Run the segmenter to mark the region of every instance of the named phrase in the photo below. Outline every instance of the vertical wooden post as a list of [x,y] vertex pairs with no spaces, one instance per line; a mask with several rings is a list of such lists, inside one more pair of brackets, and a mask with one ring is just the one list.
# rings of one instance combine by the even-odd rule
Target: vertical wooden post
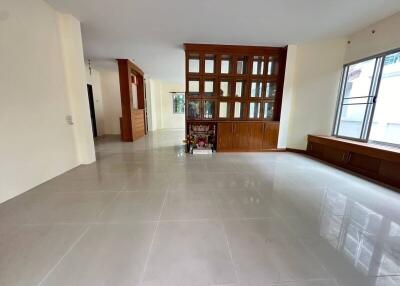
[[131,74],[128,59],[118,59],[119,78],[120,84],[121,104],[122,116],[121,125],[122,123],[121,130],[121,140],[125,142],[133,142],[132,126],[131,111],[131,83],[132,85],[131,78]]

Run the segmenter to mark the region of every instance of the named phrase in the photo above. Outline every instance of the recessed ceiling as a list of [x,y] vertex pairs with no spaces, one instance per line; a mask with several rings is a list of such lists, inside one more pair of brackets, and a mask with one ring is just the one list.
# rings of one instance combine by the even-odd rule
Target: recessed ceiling
[[289,44],[348,35],[364,27],[400,11],[400,0],[232,0],[46,0],[60,12],[72,14],[81,21],[83,37],[85,57],[97,63],[103,63],[116,58],[131,58],[151,77],[177,82],[184,82],[184,55],[182,47],[183,42],[283,46]]

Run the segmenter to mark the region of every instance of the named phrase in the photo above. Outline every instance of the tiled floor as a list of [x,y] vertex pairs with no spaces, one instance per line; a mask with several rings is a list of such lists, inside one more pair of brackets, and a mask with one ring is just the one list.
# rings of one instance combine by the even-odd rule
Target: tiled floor
[[76,168],[20,196],[0,205],[0,286],[56,285],[61,286],[245,286],[400,286],[400,194],[305,157],[290,153],[257,153],[237,154],[219,153],[212,156],[194,157],[186,155],[180,145],[183,135],[181,131],[159,131],[133,144],[119,142],[114,137],[97,141],[97,163]]

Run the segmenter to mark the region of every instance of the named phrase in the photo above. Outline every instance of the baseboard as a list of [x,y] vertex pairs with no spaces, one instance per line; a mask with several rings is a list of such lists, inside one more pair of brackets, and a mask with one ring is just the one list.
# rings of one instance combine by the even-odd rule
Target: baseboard
[[286,151],[289,152],[301,154],[307,154],[307,151],[306,150],[291,148],[286,148]]

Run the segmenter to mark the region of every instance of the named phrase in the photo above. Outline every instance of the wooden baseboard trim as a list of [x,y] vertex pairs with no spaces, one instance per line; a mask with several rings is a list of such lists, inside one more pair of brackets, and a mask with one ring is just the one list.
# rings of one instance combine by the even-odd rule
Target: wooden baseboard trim
[[308,154],[306,150],[291,148],[286,148],[286,151],[289,152],[301,154]]

